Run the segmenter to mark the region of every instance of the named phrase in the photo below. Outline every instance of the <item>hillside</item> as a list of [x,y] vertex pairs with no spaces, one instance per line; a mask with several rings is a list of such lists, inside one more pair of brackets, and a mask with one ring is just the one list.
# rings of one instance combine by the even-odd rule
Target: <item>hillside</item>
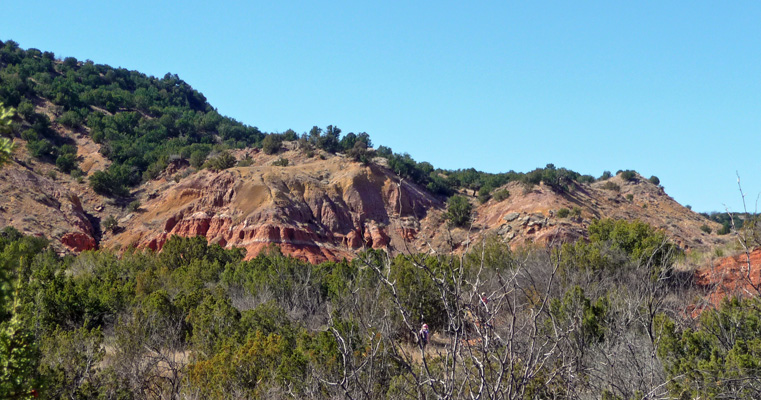
[[[726,217],[697,214],[670,197],[658,179],[627,170],[595,178],[549,164],[528,172],[487,173],[473,169],[444,170],[373,144],[368,133],[345,133],[333,125],[304,132],[266,133],[221,115],[186,83],[170,73],[161,80],[135,72],[66,59],[0,42],[0,154],[0,361],[0,398],[250,399],[605,398],[756,398],[758,383],[761,264],[756,215],[732,215],[748,229],[730,231]],[[713,260],[742,247],[744,254]]]
[[[497,235],[505,242],[513,245],[531,242],[572,241],[584,236],[589,222],[596,218],[639,219],[664,230],[684,249],[711,247],[722,242],[721,237],[704,233],[699,227],[707,224],[715,232],[720,226],[676,203],[658,186],[639,178],[629,183],[616,176],[605,182],[578,185],[571,191],[559,193],[542,184],[528,190],[518,181],[502,187],[512,194],[503,201],[493,199],[475,207],[473,225],[468,229],[447,227],[444,201],[412,183],[402,180],[382,164],[383,160],[366,166],[342,156],[307,157],[292,144],[286,144],[290,149],[276,155],[267,155],[255,149],[234,152],[239,161],[249,157],[251,165],[218,171],[205,170],[197,171],[181,160],[173,163],[155,179],[142,184],[133,193],[140,205],[137,211],[129,211],[127,205],[98,196],[86,185],[60,174],[55,180],[48,177],[43,163],[33,163],[26,167],[16,163],[4,170],[0,190],[8,194],[0,199],[2,224],[16,227],[28,233],[49,235],[68,249],[76,251],[94,248],[97,242],[105,248],[145,247],[159,249],[170,235],[205,236],[210,242],[247,249],[249,259],[271,244],[279,245],[284,252],[316,262],[348,258],[363,248],[387,248],[393,251],[444,251],[461,248],[487,235]],[[119,227],[114,233],[105,232],[101,242],[99,222],[112,215],[116,217]],[[603,188],[608,181],[620,186],[620,192]],[[271,165],[277,159],[288,159],[286,167]],[[564,208],[571,211],[565,218],[557,214]],[[80,138],[83,148],[94,145]]]
[[[523,242],[530,241],[544,243],[555,241],[572,241],[584,235],[591,220],[606,218],[642,221],[662,229],[683,249],[701,248],[705,249],[724,242],[722,238],[702,231],[701,226],[706,225],[715,233],[720,225],[681,205],[665,193],[663,187],[655,185],[639,176],[631,181],[624,180],[620,174],[605,181],[577,185],[573,191],[559,193],[543,185],[527,191],[518,182],[506,185],[512,195],[509,199],[501,202],[492,200],[477,208],[476,225],[484,227],[487,232],[495,232],[512,241]],[[569,210],[567,218],[558,215],[560,209]],[[612,184],[621,189],[606,189]]]
[[[413,232],[430,212],[442,210],[442,201],[410,183],[399,184],[397,177],[386,168],[372,164],[366,166],[337,155],[325,160],[306,157],[297,150],[286,151],[278,155],[267,155],[255,149],[236,152],[239,157],[250,156],[253,164],[247,167],[235,167],[219,172],[205,170],[193,174],[187,165],[179,163],[180,167],[145,185],[141,211],[124,216],[120,221],[124,231],[108,238],[104,244],[108,247],[133,245],[157,249],[172,235],[189,236],[201,235],[219,245],[247,248],[247,258],[252,258],[270,244],[277,244],[284,253],[305,258],[312,262],[352,258],[355,252],[364,248],[402,248],[403,226]],[[290,161],[286,167],[270,165],[281,157]]]
[[[511,245],[572,241],[585,236],[589,223],[596,218],[639,219],[664,230],[684,249],[711,248],[724,238],[703,232],[701,227],[717,232],[720,225],[675,203],[661,187],[629,171],[609,179],[597,179],[550,165],[525,173],[489,174],[471,169],[452,171],[442,170],[380,145],[374,149],[368,133],[346,133],[331,125],[323,130],[315,126],[309,133],[265,133],[219,114],[197,91],[171,73],[161,79],[135,72],[73,59],[55,60],[53,53],[21,49],[11,40],[0,47],[0,101],[17,109],[11,134],[17,146],[12,162],[0,174],[0,227],[13,226],[28,234],[49,236],[60,252],[88,250],[99,247],[122,249],[131,247],[159,249],[170,235],[203,236],[217,244],[247,248],[249,259],[273,243],[284,252],[315,262],[351,257],[363,248],[385,248],[394,252],[461,251],[481,238],[495,235]],[[466,197],[474,206],[473,223],[464,228],[449,228],[446,219],[446,199],[455,193]],[[116,218],[117,226],[103,226],[110,217]]]

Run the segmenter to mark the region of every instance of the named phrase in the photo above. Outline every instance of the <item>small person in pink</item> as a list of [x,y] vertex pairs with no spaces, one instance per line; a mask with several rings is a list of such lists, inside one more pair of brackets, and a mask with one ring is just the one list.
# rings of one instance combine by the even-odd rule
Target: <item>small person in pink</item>
[[423,324],[421,329],[419,333],[420,340],[423,347],[424,348],[426,347],[429,341],[429,337],[430,333],[429,332],[428,326],[427,324]]

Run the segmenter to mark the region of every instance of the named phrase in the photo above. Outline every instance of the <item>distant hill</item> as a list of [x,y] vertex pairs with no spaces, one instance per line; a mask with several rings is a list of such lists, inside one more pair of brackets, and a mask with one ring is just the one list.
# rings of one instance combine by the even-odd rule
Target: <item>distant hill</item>
[[[642,220],[665,230],[683,249],[710,247],[722,242],[721,225],[684,207],[665,194],[656,177],[646,179],[629,170],[596,178],[551,165],[528,172],[485,173],[472,169],[445,171],[383,146],[374,146],[368,133],[345,133],[333,125],[304,132],[266,133],[219,114],[200,93],[171,73],[161,78],[72,58],[56,59],[53,53],[21,48],[13,41],[0,42],[0,102],[16,110],[12,135],[18,146],[12,163],[0,172],[0,226],[13,226],[27,233],[50,236],[60,251],[79,251],[100,247],[126,248],[130,246],[159,248],[170,235],[202,235],[221,245],[246,247],[250,258],[272,243],[286,252],[314,262],[349,257],[362,248],[384,248],[394,251],[458,251],[489,235],[509,244],[556,243],[583,238],[591,219],[607,217]],[[465,198],[473,210],[472,222],[453,228],[447,218],[447,200],[455,195]]]

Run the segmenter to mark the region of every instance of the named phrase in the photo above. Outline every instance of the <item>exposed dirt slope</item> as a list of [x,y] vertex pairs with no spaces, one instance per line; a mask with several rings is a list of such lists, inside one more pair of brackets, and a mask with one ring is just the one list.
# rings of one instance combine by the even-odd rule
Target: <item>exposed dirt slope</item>
[[[522,184],[514,183],[504,187],[514,194],[502,202],[492,200],[475,208],[474,224],[467,229],[447,227],[444,216],[445,204],[413,184],[402,181],[381,164],[364,166],[339,155],[308,158],[295,149],[273,157],[251,150],[236,153],[238,159],[251,158],[252,166],[232,168],[221,172],[205,171],[193,173],[186,164],[175,163],[157,180],[146,184],[142,193],[143,204],[141,212],[125,215],[120,222],[123,232],[104,241],[107,247],[137,246],[159,249],[170,235],[192,236],[203,235],[212,243],[247,248],[247,257],[253,257],[270,244],[277,244],[286,253],[316,262],[351,257],[363,248],[386,248],[392,251],[460,251],[484,236],[495,235],[511,245],[572,241],[585,236],[589,223],[596,218],[639,219],[665,230],[683,249],[708,248],[723,242],[723,238],[703,232],[700,226],[707,225],[715,231],[720,227],[675,202],[660,187],[640,178],[627,182],[616,176],[607,182],[618,184],[620,191],[605,189],[603,182],[579,185],[572,190],[558,193],[541,184],[527,191]],[[282,157],[290,160],[287,167],[272,166],[272,162]],[[572,210],[572,216],[560,218],[557,213],[563,208]]]
[[[211,243],[247,248],[247,257],[253,257],[270,244],[277,244],[284,252],[315,262],[353,257],[356,251],[365,248],[384,248],[399,249],[404,243],[405,230],[395,228],[403,226],[409,229],[411,238],[419,227],[418,220],[426,220],[428,212],[442,209],[442,202],[411,184],[399,182],[386,168],[376,165],[364,166],[340,156],[334,156],[326,160],[305,157],[298,151],[288,151],[275,157],[254,151],[237,153],[239,159],[246,155],[252,158],[253,166],[231,168],[221,172],[203,171],[179,178],[190,172],[185,166],[175,164],[159,179],[146,185],[146,193],[141,212],[129,214],[120,221],[124,231],[106,241],[105,246],[133,246],[157,249],[172,235],[190,236],[205,235]],[[289,159],[288,167],[272,166],[272,162],[281,157]]]
[[[508,184],[507,188],[512,196],[501,202],[491,200],[477,208],[476,226],[490,233],[495,233],[512,243],[534,242],[543,243],[574,240],[585,235],[588,225],[593,219],[608,218],[632,220],[638,219],[664,230],[681,247],[688,250],[692,248],[709,248],[724,242],[725,238],[703,232],[700,226],[707,225],[715,233],[721,226],[711,221],[681,205],[666,194],[663,189],[638,176],[632,181],[624,181],[619,175],[606,181],[579,185],[570,190],[559,193],[544,185],[536,186],[528,191],[519,183]],[[571,211],[569,217],[559,218],[557,212],[564,208]],[[612,184],[617,185],[621,190],[605,189]]]
[[[61,253],[76,252],[97,248],[101,237],[100,221],[110,215],[118,215],[123,212],[125,204],[108,199],[97,194],[88,186],[86,177],[76,179],[67,174],[60,173],[53,164],[31,158],[26,151],[26,143],[23,139],[15,138],[16,149],[11,161],[0,170],[0,228],[11,225],[26,234],[44,236],[50,239],[53,247]],[[57,123],[56,118],[60,113],[59,109],[48,101],[38,99],[34,103],[36,112],[47,115],[52,121],[51,127],[62,136],[69,138],[76,145],[80,168],[89,175],[108,166],[109,162],[99,152],[100,146],[92,141],[86,128],[72,130]]]
[[[116,201],[95,194],[85,182],[54,171],[54,165],[29,159],[21,140],[13,161],[0,172],[0,226],[14,226],[26,233],[49,236],[60,252],[79,251],[100,247],[125,249],[130,246],[159,249],[171,235],[193,236],[202,234],[210,241],[228,247],[245,247],[249,259],[271,244],[279,245],[283,252],[315,262],[351,257],[363,248],[385,248],[393,252],[461,251],[485,236],[495,235],[509,245],[571,241],[585,236],[588,225],[595,218],[639,219],[664,230],[684,249],[709,248],[724,241],[723,237],[704,233],[699,227],[706,225],[716,232],[719,226],[682,206],[664,193],[663,189],[639,177],[634,182],[624,182],[619,176],[604,182],[576,185],[571,191],[557,192],[541,184],[527,191],[522,184],[512,183],[503,188],[510,191],[511,196],[503,201],[492,200],[480,205],[469,196],[475,207],[473,225],[465,229],[448,227],[444,218],[445,203],[414,184],[401,180],[386,168],[383,158],[368,167],[340,155],[319,154],[311,159],[288,142],[280,155],[267,155],[255,150],[239,150],[234,154],[239,161],[250,157],[250,166],[233,168],[219,172],[205,170],[197,172],[184,161],[175,161],[156,179],[134,189],[132,198]],[[92,142],[87,131],[71,131],[53,122],[53,128],[76,143],[82,169],[89,175],[108,166],[108,161],[98,154],[99,146]],[[101,220],[112,215],[118,218],[120,228],[114,233],[100,231]],[[132,199],[142,203],[139,212],[129,212],[127,205]],[[557,215],[562,208],[577,211],[562,219]],[[40,103],[37,112],[51,111],[52,105]],[[289,161],[285,167],[271,165],[281,157]],[[604,188],[609,182],[619,185],[619,191]]]
[[27,234],[44,235],[52,239],[60,251],[67,249],[78,251],[96,248],[95,231],[83,208],[79,197],[66,186],[48,177],[39,175],[32,170],[16,165],[0,169],[0,192],[0,227],[13,226]]
[[761,285],[761,248],[756,248],[748,254],[743,253],[720,259],[710,265],[696,271],[696,282],[706,290],[707,306],[718,307],[725,297],[734,295],[747,296],[757,296]]

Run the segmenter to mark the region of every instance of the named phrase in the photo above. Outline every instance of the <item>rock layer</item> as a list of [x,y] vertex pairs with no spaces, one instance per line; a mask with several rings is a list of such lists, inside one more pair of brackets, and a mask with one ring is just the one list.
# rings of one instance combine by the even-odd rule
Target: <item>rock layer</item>
[[366,166],[337,157],[329,161],[310,160],[287,167],[258,166],[233,168],[220,172],[202,171],[176,183],[167,180],[156,196],[142,206],[147,211],[129,219],[124,233],[113,238],[113,242],[158,250],[171,235],[190,236],[204,235],[210,242],[229,247],[239,247],[247,249],[247,258],[252,258],[271,244],[277,245],[286,253],[315,262],[353,257],[362,248],[396,248],[404,238],[388,226],[410,217],[424,219],[431,210],[440,210],[443,206],[440,200],[407,182],[400,182],[386,168],[376,165]]
[[0,170],[0,227],[12,226],[27,234],[43,235],[53,240],[54,247],[62,251],[68,250],[77,252],[97,248],[96,233],[77,194],[72,193],[66,185],[47,176],[42,176],[19,164],[11,164]]
[[[682,206],[664,193],[663,188],[638,177],[633,181],[611,178],[618,190],[606,190],[606,182],[573,185],[567,191],[559,192],[543,185],[527,188],[517,181],[500,188],[512,194],[503,201],[490,200],[475,206],[473,224],[463,229],[446,226],[444,200],[436,198],[422,188],[393,174],[379,157],[368,167],[342,156],[318,152],[319,157],[308,157],[291,143],[284,143],[285,151],[275,155],[267,155],[255,149],[236,150],[235,158],[250,160],[252,166],[232,168],[224,171],[193,170],[186,161],[175,160],[155,179],[135,188],[131,199],[107,199],[94,193],[85,183],[63,174],[55,174],[52,165],[36,161],[13,162],[0,172],[0,227],[9,225],[29,234],[44,235],[52,239],[55,247],[62,252],[78,252],[99,247],[125,249],[131,246],[160,250],[171,235],[206,237],[209,242],[228,247],[243,247],[250,259],[271,245],[279,246],[284,253],[314,262],[352,257],[364,249],[383,248],[392,252],[463,252],[483,237],[496,236],[512,247],[528,243],[555,244],[573,241],[586,236],[589,224],[596,218],[639,219],[663,230],[683,249],[708,248],[723,243],[724,237],[704,233],[701,227],[706,224],[715,232],[720,226]],[[117,217],[119,228],[113,232],[100,233],[99,222],[110,216]],[[81,148],[95,146],[83,134],[75,140]],[[287,167],[271,165],[280,158],[289,159]],[[132,199],[140,202],[139,210],[127,206]]]

